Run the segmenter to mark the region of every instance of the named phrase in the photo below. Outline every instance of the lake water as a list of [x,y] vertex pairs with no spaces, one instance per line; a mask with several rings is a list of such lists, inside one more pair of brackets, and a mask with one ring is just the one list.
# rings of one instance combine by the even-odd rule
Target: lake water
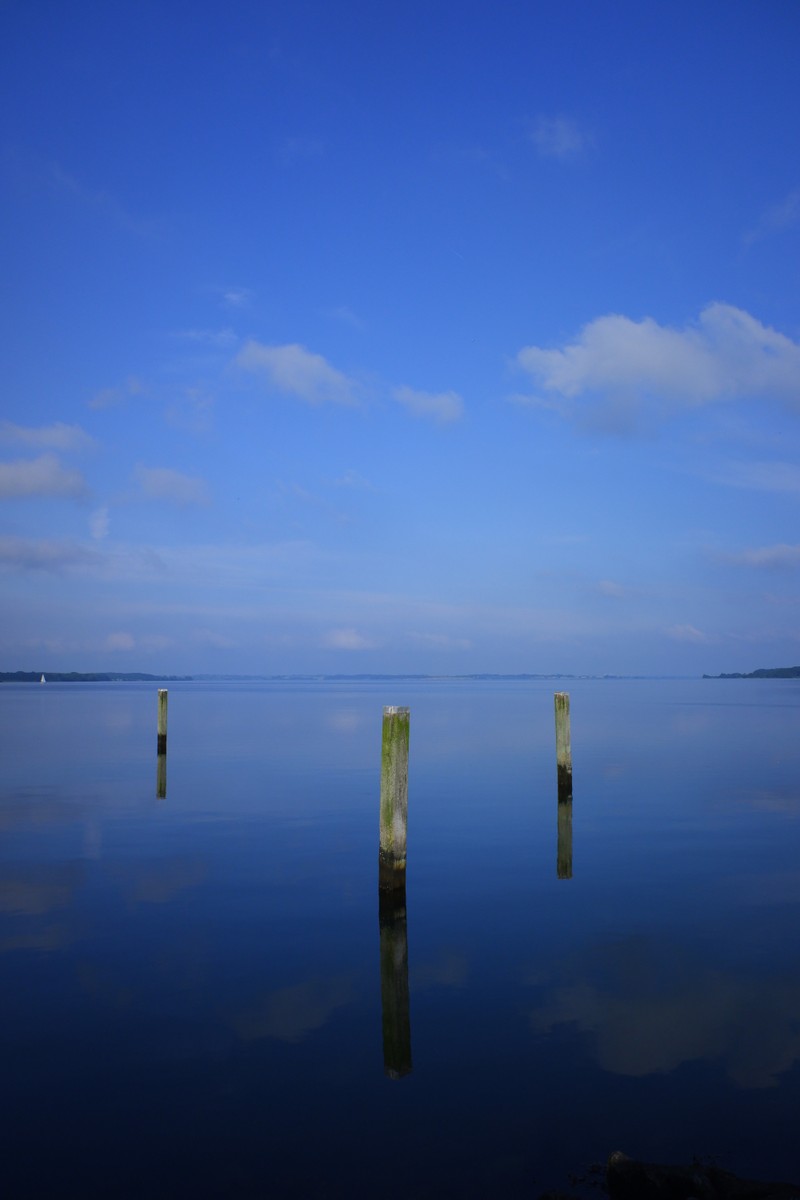
[[[574,783],[571,878],[566,845],[559,845],[552,682],[171,683],[166,796],[156,796],[156,687],[148,684],[3,685],[0,689],[0,1034],[3,1060],[0,1185],[8,1197],[167,1197],[535,1197],[550,1188],[590,1195],[589,1183],[568,1181],[615,1150],[663,1162],[710,1156],[743,1176],[800,1179],[796,1129],[800,1087],[800,683],[793,681],[570,681]],[[411,706],[407,911],[384,936],[395,939],[382,963],[377,878],[381,714],[385,703]]]

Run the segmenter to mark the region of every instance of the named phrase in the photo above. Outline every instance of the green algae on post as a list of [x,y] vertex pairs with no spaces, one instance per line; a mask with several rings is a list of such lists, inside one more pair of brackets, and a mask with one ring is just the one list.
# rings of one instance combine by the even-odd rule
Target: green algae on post
[[379,888],[385,891],[405,888],[406,865],[408,766],[410,711],[408,707],[386,706],[383,710],[380,807]]
[[158,689],[158,715],[157,738],[157,751],[158,755],[166,754],[167,732],[167,716],[168,694],[167,689]]
[[559,801],[572,799],[572,768],[570,726],[570,705],[569,694],[564,692],[558,692],[554,694],[555,707],[556,741],[558,784],[558,795]]

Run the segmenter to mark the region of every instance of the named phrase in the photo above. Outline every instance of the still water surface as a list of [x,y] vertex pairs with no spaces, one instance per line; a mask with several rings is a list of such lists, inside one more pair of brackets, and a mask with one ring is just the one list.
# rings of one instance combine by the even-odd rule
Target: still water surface
[[[156,796],[156,688],[150,684],[4,685],[0,690],[0,1034],[3,1064],[0,1187],[8,1196],[154,1197],[534,1197],[551,1187],[583,1193],[567,1179],[616,1150],[665,1162],[710,1155],[741,1175],[800,1179],[797,1128],[800,1094],[800,687],[795,681],[577,681],[570,683],[574,772],[571,878],[564,844],[559,872],[552,683],[510,682],[171,684],[166,798]],[[406,1045],[384,1044],[376,853],[382,705],[411,706],[407,918],[393,932],[407,941]],[[383,1006],[403,1001],[404,979],[387,982],[384,954]]]

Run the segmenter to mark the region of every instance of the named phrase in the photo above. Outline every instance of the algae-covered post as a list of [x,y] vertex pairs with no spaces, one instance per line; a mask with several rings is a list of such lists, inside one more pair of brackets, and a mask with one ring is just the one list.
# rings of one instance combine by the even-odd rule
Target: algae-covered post
[[410,711],[407,707],[386,706],[383,710],[380,811],[379,889],[391,891],[405,888],[406,875],[408,763]]
[[556,738],[557,769],[558,775],[558,795],[559,801],[565,801],[572,798],[572,765],[570,731],[570,702],[568,693],[558,692],[554,694],[555,708]]
[[167,735],[167,714],[168,694],[167,689],[158,689],[158,715],[157,738],[157,751],[158,755],[162,755],[166,753]]

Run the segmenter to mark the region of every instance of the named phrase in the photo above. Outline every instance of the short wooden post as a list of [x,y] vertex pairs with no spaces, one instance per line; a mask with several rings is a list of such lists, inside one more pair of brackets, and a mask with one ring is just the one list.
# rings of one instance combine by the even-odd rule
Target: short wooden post
[[386,706],[383,710],[380,810],[379,889],[391,891],[405,888],[406,871],[407,818],[408,762],[410,711],[407,707]]
[[166,754],[167,744],[167,715],[168,693],[167,689],[158,689],[158,717],[157,740],[157,752],[159,755]]
[[559,801],[571,799],[572,795],[572,767],[570,725],[570,702],[568,693],[560,692],[554,694],[556,733],[556,745]]
[[399,1079],[412,1071],[407,925],[405,892],[401,890],[389,891],[379,892],[380,954],[384,1074],[393,1079]]

